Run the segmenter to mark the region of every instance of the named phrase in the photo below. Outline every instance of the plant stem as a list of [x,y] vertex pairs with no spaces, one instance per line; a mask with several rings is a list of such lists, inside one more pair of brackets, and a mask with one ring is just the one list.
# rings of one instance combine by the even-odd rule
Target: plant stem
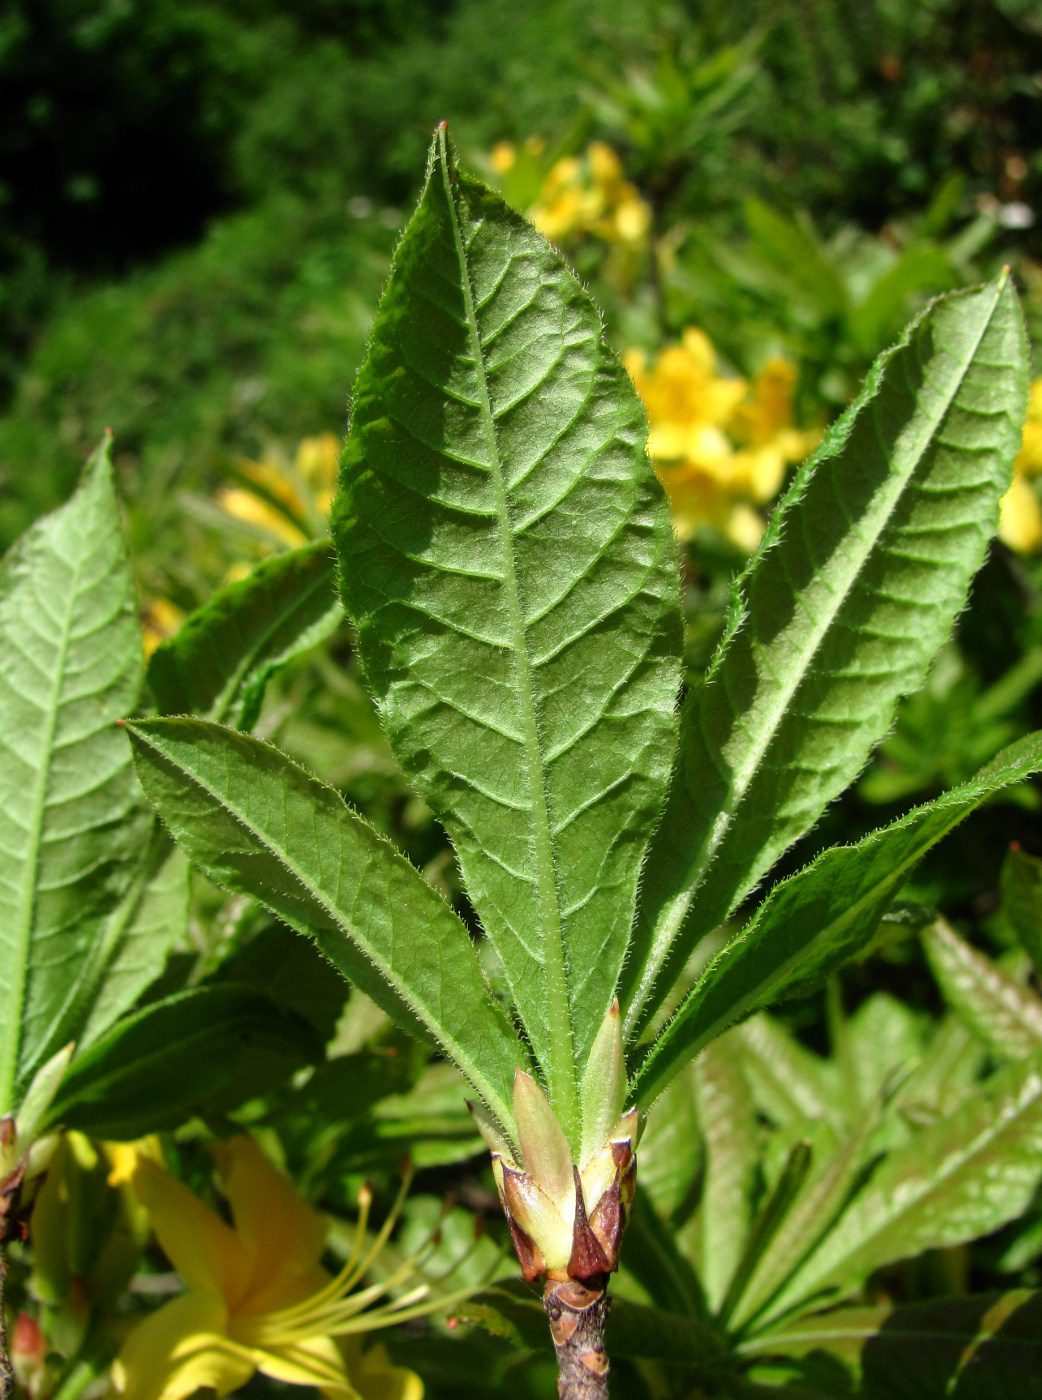
[[607,1290],[607,1275],[601,1275],[582,1283],[572,1280],[561,1281],[547,1280],[543,1300],[555,1346],[559,1373],[558,1385],[560,1400],[608,1400],[608,1358],[604,1348],[604,1330],[610,1306]]
[[4,1231],[2,1223],[0,1223],[0,1400],[10,1400],[14,1392],[14,1376],[9,1353],[4,1306],[4,1288],[7,1272],[7,1262],[2,1246]]

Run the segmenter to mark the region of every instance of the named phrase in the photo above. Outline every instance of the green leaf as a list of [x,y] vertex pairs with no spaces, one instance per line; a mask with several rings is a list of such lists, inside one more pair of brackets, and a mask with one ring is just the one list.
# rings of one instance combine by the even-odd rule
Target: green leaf
[[698,1270],[710,1312],[719,1311],[744,1250],[752,1221],[752,1195],[759,1157],[759,1137],[754,1107],[739,1059],[729,1042],[722,1041],[708,1047],[695,1065],[696,1098],[705,1151],[705,1163],[700,1211],[700,1258]]
[[77,1128],[99,1138],[130,1140],[150,1132],[177,1126],[245,1071],[253,1071],[264,1052],[278,1056],[283,1077],[323,1056],[322,1041],[307,1023],[252,988],[223,984],[199,987],[156,1002],[111,1028],[96,1044],[74,1060],[47,1115],[49,1124]]
[[76,1007],[90,1008],[77,1039],[83,1046],[91,1043],[113,1024],[163,972],[170,950],[186,937],[189,913],[190,869],[185,857],[155,820],[144,859],[127,893],[107,919],[102,934],[76,988]]
[[908,1145],[890,1153],[776,1299],[771,1312],[778,1314],[825,1290],[848,1293],[878,1267],[928,1250],[960,1244],[994,1230],[1020,1215],[1028,1207],[1042,1175],[1042,1054],[1007,1066],[989,1079],[958,1109],[921,1132]]
[[1026,345],[1014,291],[1005,273],[994,284],[940,299],[872,369],[860,396],[797,475],[736,589],[729,627],[704,683],[689,694],[682,717],[680,763],[643,876],[640,917],[620,996],[630,1037],[647,1023],[698,939],[727,916],[853,779],[891,723],[897,697],[916,689],[950,630],[993,532],[1022,427],[1026,384]]
[[839,1357],[862,1382],[857,1394],[868,1400],[928,1400],[949,1395],[961,1400],[1035,1400],[1042,1363],[1042,1294],[1025,1291],[936,1299],[896,1307],[890,1304],[845,1308],[794,1321],[737,1347],[740,1356],[772,1355],[809,1356],[824,1352]]
[[526,1064],[525,1051],[502,1011],[490,998],[469,933],[447,904],[396,849],[346,806],[341,797],[270,746],[232,730],[201,720],[167,719],[127,724],[142,787],[192,861],[220,886],[257,899],[297,931],[312,935],[324,955],[403,1027],[441,1045],[508,1132],[512,1127],[511,1100],[515,1067]]
[[147,680],[162,714],[193,714],[248,730],[256,723],[267,682],[282,665],[332,634],[343,615],[336,596],[334,560],[331,545],[325,541],[275,556],[259,565],[246,579],[224,587],[186,620],[176,635],[155,649],[148,667]]
[[676,556],[664,496],[644,452],[646,418],[625,372],[604,341],[599,313],[554,249],[493,193],[457,170],[443,128],[437,133],[421,202],[402,240],[355,390],[333,526],[345,606],[357,628],[360,658],[398,760],[453,839],[469,895],[502,963],[515,1003],[574,1151],[580,1134],[577,1076],[610,1003],[626,950],[642,856],[665,793],[674,747],[680,639]]
[[36,523],[13,547],[0,568],[0,1058],[0,1112],[10,1112],[27,1078],[71,1036],[60,1021],[68,995],[90,955],[110,910],[126,888],[141,847],[145,813],[135,822],[136,791],[128,746],[115,721],[135,704],[141,677],[141,641],[106,440],[87,464],[78,490],[64,506]]
[[648,1105],[680,1066],[732,1023],[785,994],[808,988],[867,944],[887,906],[922,856],[988,797],[1042,769],[1042,732],[1027,736],[1004,751],[974,779],[863,839],[855,846],[829,848],[808,867],[776,886],[747,926],[713,960],[638,1068],[634,1087],[639,1103]]
[[759,1313],[767,1311],[766,1306],[831,1227],[852,1193],[858,1174],[863,1167],[868,1139],[877,1122],[877,1112],[864,1112],[853,1131],[802,1185],[772,1240],[770,1249],[762,1254],[750,1275],[731,1316],[732,1327],[743,1327]]
[[1000,880],[1003,913],[1019,942],[1031,958],[1037,972],[1042,976],[1042,860],[1029,855],[1018,848],[1011,848],[1003,865]]
[[1042,1002],[1029,988],[1018,983],[997,965],[960,938],[945,920],[939,918],[921,937],[928,960],[947,1002],[967,1027],[992,1051],[1003,1057],[1024,1058],[1042,1050]]

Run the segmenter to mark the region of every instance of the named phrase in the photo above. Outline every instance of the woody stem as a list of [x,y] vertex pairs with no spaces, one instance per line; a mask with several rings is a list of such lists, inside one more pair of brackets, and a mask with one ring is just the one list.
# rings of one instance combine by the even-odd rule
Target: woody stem
[[14,1389],[14,1375],[10,1359],[5,1318],[3,1293],[6,1280],[7,1266],[6,1256],[2,1247],[5,1233],[0,1225],[0,1400],[10,1400]]
[[556,1281],[549,1278],[545,1286],[543,1300],[555,1346],[559,1373],[558,1389],[561,1400],[608,1400],[608,1359],[604,1347],[604,1331],[610,1305],[607,1293],[607,1274],[587,1279],[584,1284],[573,1280]]

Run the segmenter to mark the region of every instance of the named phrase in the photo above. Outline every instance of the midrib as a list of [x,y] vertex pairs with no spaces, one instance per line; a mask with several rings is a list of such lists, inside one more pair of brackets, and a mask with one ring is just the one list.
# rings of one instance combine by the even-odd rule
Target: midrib
[[8,1005],[4,1010],[2,1040],[0,1044],[0,1112],[13,1112],[13,1097],[17,1073],[28,973],[29,954],[32,936],[43,818],[60,697],[69,642],[74,604],[79,592],[80,564],[78,560],[73,569],[73,581],[67,595],[68,605],[63,620],[42,742],[36,783],[31,797],[28,845],[24,864],[20,916],[15,935],[11,969],[11,990]]
[[913,452],[911,470],[896,482],[892,491],[883,495],[885,502],[867,546],[856,556],[857,562],[840,584],[838,599],[819,624],[812,626],[802,661],[782,685],[761,729],[759,738],[736,773],[725,802],[712,825],[684,891],[670,902],[655,934],[652,954],[647,963],[627,1013],[627,1036],[642,1022],[644,1005],[684,923],[708,869],[733,826],[735,816],[764,757],[785,718],[794,695],[805,680],[822,642],[839,614],[915,472],[917,466],[950,409],[988,329],[1005,283],[1001,282],[961,370],[943,404],[924,431],[921,445]]
[[440,165],[458,262],[471,345],[479,387],[482,424],[488,452],[502,551],[503,569],[523,743],[527,768],[542,939],[544,983],[546,989],[549,1062],[547,1069],[551,1100],[568,1140],[577,1141],[580,1123],[561,919],[542,751],[540,745],[528,651],[513,550],[507,491],[493,415],[470,275],[450,175],[450,159],[444,126],[439,132]]

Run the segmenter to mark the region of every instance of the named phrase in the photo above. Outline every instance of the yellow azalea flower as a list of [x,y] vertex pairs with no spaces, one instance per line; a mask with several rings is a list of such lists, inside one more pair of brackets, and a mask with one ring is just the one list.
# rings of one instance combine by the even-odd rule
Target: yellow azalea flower
[[1042,473],[1042,377],[1031,385],[1027,415],[1023,431],[1022,445],[1014,463],[1014,481],[1001,503],[999,537],[1013,550],[1023,553],[1033,552],[1042,545],[1042,506],[1035,491],[1029,483],[1031,477]]
[[[583,157],[569,156],[558,160],[546,175],[538,198],[528,211],[533,223],[549,240],[559,241],[591,235],[615,243],[637,248],[645,242],[651,226],[651,210],[634,185],[624,179],[622,165],[616,152],[603,142],[592,142]],[[495,169],[504,169],[505,153],[498,146],[492,155]]]
[[744,378],[722,375],[713,344],[699,327],[687,327],[680,343],[665,347],[652,367],[643,351],[631,350],[622,358],[644,402],[649,421],[647,449],[670,500],[675,528],[682,539],[690,538],[700,527],[711,526],[749,553],[757,544],[765,522],[753,507],[776,497],[788,466],[800,460],[818,443],[820,432],[797,430],[794,420],[793,396],[797,369],[777,356],[769,359],[751,386]]
[[162,597],[155,597],[148,602],[142,617],[143,644],[146,658],[164,641],[176,633],[184,619],[183,611],[167,599]]
[[244,460],[237,467],[244,484],[221,487],[216,494],[216,502],[228,514],[269,540],[273,547],[295,548],[322,534],[336,488],[339,444],[334,434],[326,433],[304,438],[299,444],[292,465],[273,451],[258,461]]
[[414,1270],[411,1260],[381,1284],[354,1290],[387,1240],[394,1213],[368,1250],[364,1249],[367,1201],[363,1205],[354,1249],[343,1270],[334,1279],[321,1267],[328,1223],[299,1197],[289,1180],[269,1163],[251,1137],[242,1135],[213,1148],[233,1223],[227,1224],[155,1160],[139,1151],[132,1163],[118,1162],[114,1171],[130,1171],[134,1191],[146,1209],[158,1241],[186,1285],[185,1291],[138,1324],[127,1338],[113,1368],[113,1387],[126,1400],[182,1400],[200,1388],[211,1388],[221,1397],[241,1388],[257,1371],[289,1384],[318,1387],[331,1400],[422,1400],[423,1384],[412,1371],[391,1365],[382,1349],[361,1350],[361,1334],[431,1309],[415,1307],[427,1289],[415,1289],[393,1302],[379,1302]]

